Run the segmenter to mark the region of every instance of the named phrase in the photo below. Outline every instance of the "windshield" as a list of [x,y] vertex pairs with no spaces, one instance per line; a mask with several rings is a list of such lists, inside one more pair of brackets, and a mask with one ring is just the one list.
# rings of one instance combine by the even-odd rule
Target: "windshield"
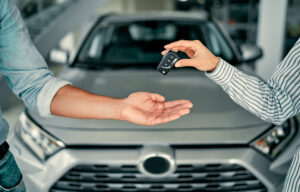
[[[221,57],[230,62],[234,61],[235,58],[231,48],[225,40],[223,36],[213,23],[209,22],[185,22],[163,21],[145,21],[147,22],[121,23],[120,24],[98,25],[87,39],[77,58],[77,63],[96,67],[112,67],[116,66],[120,67],[133,66],[151,66],[156,67],[162,58],[161,53],[165,44],[182,39],[191,40],[199,40],[206,46],[216,55]],[[187,57],[181,53],[180,57]]]

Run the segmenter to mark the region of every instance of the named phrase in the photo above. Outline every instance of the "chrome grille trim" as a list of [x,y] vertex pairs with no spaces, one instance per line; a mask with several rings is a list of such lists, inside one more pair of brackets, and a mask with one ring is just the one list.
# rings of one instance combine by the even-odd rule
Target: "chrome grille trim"
[[70,170],[54,184],[50,191],[53,192],[61,192],[78,191],[82,192],[107,191],[117,191],[121,192],[134,191],[138,192],[142,191],[157,192],[180,191],[192,192],[201,191],[233,191],[256,192],[266,192],[265,186],[249,171],[237,164],[181,164],[177,165],[176,172],[164,178],[157,179],[149,178],[140,173],[136,165],[115,165],[101,164],[99,165],[80,165],[76,166]]

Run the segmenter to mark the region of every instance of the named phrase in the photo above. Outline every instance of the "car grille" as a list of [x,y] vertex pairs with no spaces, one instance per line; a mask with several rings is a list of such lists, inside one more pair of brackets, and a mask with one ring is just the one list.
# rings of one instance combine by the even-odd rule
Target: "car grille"
[[169,191],[190,192],[223,191],[263,192],[267,191],[263,184],[250,172],[239,165],[233,164],[187,164],[177,165],[176,171],[168,177],[157,179],[148,178],[141,174],[136,165],[112,165],[100,164],[98,165],[79,165],[71,169],[54,184],[50,191],[53,192],[59,192],[80,191],[78,192],[111,191],[125,192],[132,191],[165,192]]

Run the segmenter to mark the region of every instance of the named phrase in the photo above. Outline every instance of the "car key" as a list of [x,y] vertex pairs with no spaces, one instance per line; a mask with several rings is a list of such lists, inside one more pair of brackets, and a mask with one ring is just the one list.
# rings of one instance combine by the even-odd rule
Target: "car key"
[[159,64],[157,68],[157,70],[163,74],[164,75],[166,75],[174,66],[177,61],[181,59],[180,58],[174,51],[169,50],[164,56]]

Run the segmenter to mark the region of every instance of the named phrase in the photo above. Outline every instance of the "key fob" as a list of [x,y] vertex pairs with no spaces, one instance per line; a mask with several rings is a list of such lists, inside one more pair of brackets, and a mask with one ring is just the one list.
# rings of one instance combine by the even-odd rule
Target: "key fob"
[[180,57],[174,52],[170,50],[170,51],[167,52],[162,59],[157,68],[157,70],[163,74],[164,75],[166,75],[174,66],[177,61],[180,60]]

